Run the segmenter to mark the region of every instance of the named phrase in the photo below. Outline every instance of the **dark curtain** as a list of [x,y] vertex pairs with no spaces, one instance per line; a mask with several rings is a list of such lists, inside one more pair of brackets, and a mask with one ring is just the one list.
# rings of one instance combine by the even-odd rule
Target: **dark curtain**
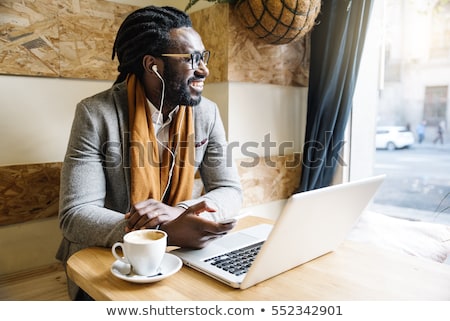
[[301,181],[297,192],[312,190],[330,185],[334,175],[337,164],[342,162],[341,150],[344,145],[344,133],[352,106],[352,100],[360,61],[372,4],[372,0],[323,0],[321,8],[321,12],[317,18],[318,23],[314,28],[311,34],[311,52],[308,97],[308,105],[305,144],[303,150],[303,164]]

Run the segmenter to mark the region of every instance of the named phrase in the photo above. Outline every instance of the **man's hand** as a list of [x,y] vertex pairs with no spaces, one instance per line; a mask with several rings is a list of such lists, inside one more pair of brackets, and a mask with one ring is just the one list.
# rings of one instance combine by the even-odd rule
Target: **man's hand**
[[125,219],[128,220],[126,228],[126,232],[147,228],[153,228],[157,227],[157,226],[175,219],[182,213],[183,213],[184,209],[180,207],[172,207],[161,202],[157,201],[153,199],[149,199],[136,204],[132,208],[130,212],[125,215]]
[[192,248],[204,248],[209,242],[222,236],[229,232],[235,226],[236,222],[231,222],[227,224],[216,223],[198,216],[201,212],[208,211],[210,212],[215,210],[207,206],[205,201],[203,201],[188,208],[174,220],[162,224],[160,228],[168,233],[168,245]]

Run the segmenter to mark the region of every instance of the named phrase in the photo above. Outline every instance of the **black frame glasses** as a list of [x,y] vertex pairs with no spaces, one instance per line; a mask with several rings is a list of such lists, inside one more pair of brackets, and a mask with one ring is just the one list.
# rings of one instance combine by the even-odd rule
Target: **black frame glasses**
[[190,58],[191,68],[194,70],[199,68],[200,62],[201,61],[203,61],[204,65],[206,66],[209,60],[210,56],[210,50],[206,50],[202,52],[187,53],[183,54],[184,53],[171,53],[161,54],[161,56],[168,57],[179,57]]

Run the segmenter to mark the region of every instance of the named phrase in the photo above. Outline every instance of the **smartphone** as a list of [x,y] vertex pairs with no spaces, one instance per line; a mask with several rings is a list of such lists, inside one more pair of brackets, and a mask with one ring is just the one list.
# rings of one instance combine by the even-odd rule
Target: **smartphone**
[[244,217],[249,215],[249,212],[243,212],[243,213],[233,217],[225,219],[219,222],[221,224],[227,224],[236,222],[240,219]]

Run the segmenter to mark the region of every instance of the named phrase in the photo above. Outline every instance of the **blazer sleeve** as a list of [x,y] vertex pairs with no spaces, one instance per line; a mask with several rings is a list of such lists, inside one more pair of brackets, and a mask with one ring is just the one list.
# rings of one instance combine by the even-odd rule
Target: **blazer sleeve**
[[115,210],[105,208],[106,183],[105,169],[103,165],[104,157],[101,149],[102,143],[102,127],[99,123],[98,117],[92,117],[93,108],[89,109],[82,101],[77,106],[61,174],[59,219],[64,238],[77,248],[93,246],[100,246],[107,247],[122,239],[125,225],[124,214]]

